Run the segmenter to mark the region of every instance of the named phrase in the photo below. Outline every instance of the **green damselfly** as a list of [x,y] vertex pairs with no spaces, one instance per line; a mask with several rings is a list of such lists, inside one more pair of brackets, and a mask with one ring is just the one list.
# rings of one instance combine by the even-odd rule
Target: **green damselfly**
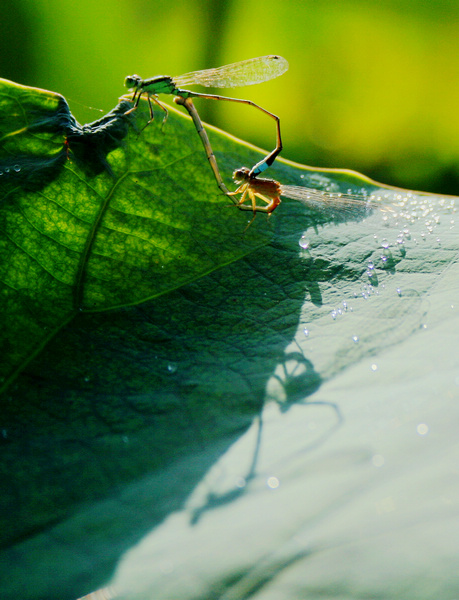
[[[164,111],[166,121],[168,113],[166,106],[157,99],[159,94],[173,95],[185,100],[195,97],[236,102],[253,106],[274,119],[276,123],[276,146],[274,150],[251,169],[251,175],[256,176],[268,168],[273,162],[282,149],[282,144],[279,117],[260,106],[249,100],[210,94],[206,94],[190,91],[181,87],[193,84],[197,84],[206,87],[226,88],[241,87],[261,83],[277,77],[284,73],[288,68],[288,62],[282,57],[275,55],[268,55],[247,60],[212,69],[192,72],[176,77],[166,76],[158,76],[148,79],[143,79],[137,75],[126,76],[125,83],[127,88],[134,91],[132,99],[134,106],[126,114],[135,110],[138,106],[142,95],[146,95],[150,112],[150,123],[154,117],[152,105],[152,101]],[[211,149],[205,146],[208,157]],[[188,109],[186,102],[178,102]],[[204,144],[203,137],[198,129],[201,138]],[[197,121],[193,119],[195,126]]]

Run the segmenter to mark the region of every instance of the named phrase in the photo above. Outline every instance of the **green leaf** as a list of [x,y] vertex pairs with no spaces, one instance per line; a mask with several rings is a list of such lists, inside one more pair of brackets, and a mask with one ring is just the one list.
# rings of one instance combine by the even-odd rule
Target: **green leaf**
[[[2,141],[0,147],[2,259],[2,296],[8,320],[1,336],[5,359],[0,375],[5,390],[13,379],[56,333],[80,312],[101,311],[140,303],[168,292],[234,261],[268,243],[273,231],[259,218],[243,236],[246,213],[234,210],[215,185],[199,139],[189,121],[173,110],[167,122],[163,123],[163,110],[147,128],[147,106],[125,117],[129,105],[125,100],[109,114],[93,124],[81,127],[73,118],[64,99],[57,94],[13,84],[3,80],[0,88]],[[223,174],[229,181],[234,168],[257,161],[260,156],[221,132],[213,136],[213,145]],[[277,169],[284,182],[331,186],[329,180],[292,169]],[[337,192],[343,186],[370,191],[376,188],[360,176],[336,173],[333,185]],[[314,214],[314,224],[342,218],[339,213]]]
[[[420,598],[429,564],[453,561],[446,527],[426,529],[423,541],[399,534],[408,527],[440,522],[446,506],[455,506],[454,461],[444,461],[455,446],[457,378],[455,298],[459,246],[454,228],[454,199],[384,188],[353,172],[318,171],[279,160],[268,173],[283,183],[333,191],[374,193],[376,210],[366,216],[354,206],[306,205],[286,198],[268,221],[263,214],[243,233],[250,214],[236,210],[217,188],[192,122],[172,110],[164,126],[160,117],[142,131],[149,115],[146,106],[125,118],[126,101],[99,122],[82,128],[75,123],[60,96],[5,83],[1,97],[10,117],[2,115],[1,184],[3,323],[6,392],[1,399],[1,523],[0,588],[2,598],[76,598],[106,583],[119,563],[114,581],[123,598],[212,597],[245,598],[258,594],[285,598],[330,596],[334,589],[347,589],[352,597],[379,593],[389,579],[394,582],[392,596]],[[210,139],[227,186],[234,168],[256,163],[261,152],[209,127]],[[346,566],[352,580],[340,571],[352,537],[360,557]],[[411,556],[407,587],[397,578],[405,556]],[[418,425],[427,424],[435,436],[416,432]],[[398,561],[391,558],[397,547],[403,548]],[[135,552],[124,554],[142,539]],[[444,597],[439,588],[430,597]]]
[[[216,189],[198,139],[191,124],[173,112],[167,123],[162,124],[162,116],[139,134],[138,128],[144,126],[146,113],[139,110],[129,118],[123,116],[130,105],[125,101],[103,119],[82,128],[75,122],[64,99],[59,95],[2,81],[0,89],[1,146],[0,150],[2,290],[8,329],[3,331],[4,364],[1,375],[6,384],[55,333],[82,311],[99,311],[139,303],[167,292],[243,256],[266,242],[270,234],[262,227],[254,228],[250,236],[242,237],[244,215],[225,207],[230,204]],[[235,143],[226,138],[226,145],[234,147]]]

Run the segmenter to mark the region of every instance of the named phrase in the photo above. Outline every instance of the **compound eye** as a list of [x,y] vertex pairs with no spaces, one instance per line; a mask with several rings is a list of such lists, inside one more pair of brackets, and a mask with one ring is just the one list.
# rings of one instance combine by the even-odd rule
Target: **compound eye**
[[125,86],[128,88],[136,87],[140,79],[139,76],[135,75],[131,76],[127,76],[125,79]]

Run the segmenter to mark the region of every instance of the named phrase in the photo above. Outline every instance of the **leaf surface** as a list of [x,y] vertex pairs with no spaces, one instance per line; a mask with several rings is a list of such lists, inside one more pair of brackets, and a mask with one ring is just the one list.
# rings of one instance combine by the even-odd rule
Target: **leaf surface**
[[[271,598],[397,596],[420,598],[422,589],[432,597],[444,597],[442,586],[426,587],[427,564],[444,569],[439,580],[456,586],[451,569],[454,553],[443,518],[448,505],[450,529],[457,523],[453,424],[457,407],[456,303],[458,242],[454,226],[454,199],[385,188],[355,173],[311,169],[279,160],[269,173],[283,184],[373,196],[371,212],[340,203],[307,205],[285,198],[268,222],[263,214],[243,233],[250,214],[236,210],[217,188],[192,122],[172,110],[164,126],[161,113],[147,128],[148,108],[123,116],[130,105],[125,101],[99,122],[82,127],[75,123],[60,95],[1,82],[1,224],[3,385],[1,430],[2,464],[0,587],[2,598],[77,598],[112,579],[121,598],[216,598]],[[259,161],[261,152],[209,127],[209,135],[225,182],[229,186],[233,169]],[[421,538],[402,535],[408,528],[427,523]],[[340,569],[356,551],[360,560]],[[408,578],[399,577],[401,563]]]

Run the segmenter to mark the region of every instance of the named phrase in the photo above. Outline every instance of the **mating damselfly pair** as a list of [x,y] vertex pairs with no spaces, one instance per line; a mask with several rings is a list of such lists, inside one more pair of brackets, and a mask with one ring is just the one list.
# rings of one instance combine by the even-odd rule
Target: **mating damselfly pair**
[[[149,124],[154,118],[152,101],[165,112],[164,122],[168,114],[167,107],[157,99],[159,94],[173,95],[176,103],[184,106],[190,115],[204,147],[209,162],[219,187],[225,195],[231,197],[241,194],[241,199],[234,204],[240,209],[253,211],[253,217],[245,229],[249,227],[258,212],[265,212],[269,217],[281,202],[281,196],[298,200],[307,205],[313,202],[323,202],[327,205],[345,211],[353,204],[362,206],[362,197],[358,196],[330,194],[300,186],[284,186],[272,179],[259,178],[260,174],[270,167],[283,148],[279,117],[250,100],[194,92],[180,87],[196,84],[206,87],[223,88],[243,87],[268,81],[281,75],[288,70],[288,62],[279,55],[267,55],[212,69],[191,72],[177,77],[161,76],[145,79],[137,75],[127,76],[124,84],[135,93],[132,98],[134,105],[125,115],[136,110],[143,95],[147,98],[150,114]],[[240,185],[234,192],[229,191],[222,178],[204,126],[191,98],[200,98],[229,101],[253,106],[275,120],[276,124],[276,146],[269,154],[250,169],[242,167],[234,172],[233,180]],[[261,200],[264,204],[257,204],[257,199]],[[245,204],[246,200],[250,200],[250,204]]]

